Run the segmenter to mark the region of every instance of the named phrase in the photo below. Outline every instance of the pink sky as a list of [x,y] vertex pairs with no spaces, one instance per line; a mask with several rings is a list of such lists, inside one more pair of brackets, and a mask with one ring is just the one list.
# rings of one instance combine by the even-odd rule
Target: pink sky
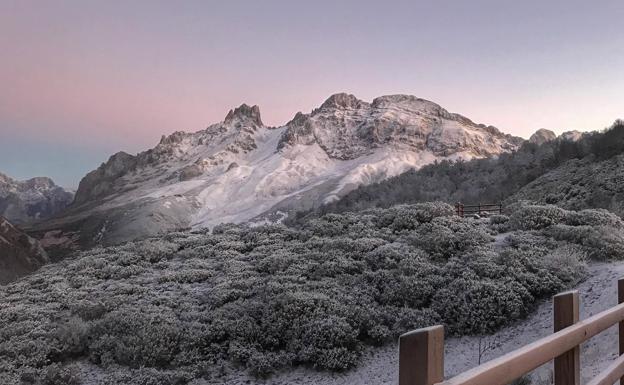
[[[180,130],[196,131],[223,119],[228,110],[244,102],[260,106],[264,123],[280,126],[298,111],[309,112],[334,92],[351,92],[365,101],[384,94],[407,93],[435,101],[452,112],[458,112],[480,123],[492,124],[509,133],[526,137],[541,126],[555,131],[599,129],[624,116],[622,92],[624,85],[624,32],[621,28],[624,10],[620,1],[583,2],[579,1],[523,2],[501,1],[362,2],[308,2],[278,1],[256,2],[156,2],[6,1],[0,4],[0,171],[22,178],[45,172],[65,184],[76,185],[80,177],[118,150],[136,152],[155,145],[162,134]],[[15,148],[22,147],[30,154],[26,161]]]

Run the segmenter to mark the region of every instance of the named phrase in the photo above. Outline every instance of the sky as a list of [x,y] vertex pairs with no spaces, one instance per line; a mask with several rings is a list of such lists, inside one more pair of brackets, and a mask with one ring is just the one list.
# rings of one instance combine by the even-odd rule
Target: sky
[[525,137],[541,127],[556,131],[602,129],[624,115],[624,28],[624,4],[621,0],[589,1],[568,0],[532,1],[483,0],[379,1],[236,1],[60,1],[0,0],[0,172],[22,179],[45,174],[66,187],[76,187],[81,177],[119,150],[134,153],[153,147],[162,135],[177,131],[197,131],[222,120],[230,109],[244,103],[259,105],[265,124],[283,125],[299,111],[309,112],[332,94],[345,91],[367,101],[381,95],[403,93],[435,101],[451,112],[460,113],[479,123],[491,124],[508,133]]

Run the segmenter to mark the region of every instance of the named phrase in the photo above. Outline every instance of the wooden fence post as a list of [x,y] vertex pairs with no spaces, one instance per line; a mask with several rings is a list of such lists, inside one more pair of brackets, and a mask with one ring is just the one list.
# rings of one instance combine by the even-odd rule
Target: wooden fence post
[[[554,323],[554,332],[557,332],[579,321],[579,295],[577,290],[565,292],[553,297]],[[562,354],[554,359],[554,385],[580,385],[580,349],[578,345],[576,347]]]
[[432,385],[444,381],[444,328],[440,325],[431,327],[420,329],[401,335],[399,339],[399,385]]
[[[622,355],[624,354],[624,321],[619,322],[618,330],[619,336],[619,354]],[[618,304],[624,303],[624,278],[618,279]],[[624,376],[620,380],[620,384],[624,384]]]

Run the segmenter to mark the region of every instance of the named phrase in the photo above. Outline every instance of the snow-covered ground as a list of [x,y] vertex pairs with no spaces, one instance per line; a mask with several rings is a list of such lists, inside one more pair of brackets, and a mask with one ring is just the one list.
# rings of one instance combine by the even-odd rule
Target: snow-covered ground
[[[398,347],[394,345],[368,351],[358,368],[344,373],[328,373],[302,368],[276,375],[267,380],[259,380],[251,378],[244,374],[229,380],[227,384],[253,384],[282,385],[291,384],[302,385],[306,384],[325,385],[356,385],[360,384],[383,385],[397,384],[398,374]],[[594,264],[590,265],[588,279],[577,286],[580,293],[580,314],[582,320],[617,304],[617,280],[624,275],[624,262]],[[501,330],[492,337],[499,342],[500,346],[488,352],[482,360],[484,362],[533,342],[552,333],[552,302],[547,300],[541,302],[535,311],[529,317]],[[581,359],[582,383],[592,378],[608,365],[612,359],[617,358],[617,324],[581,346]],[[478,361],[478,337],[473,337],[447,338],[445,345],[445,374],[447,378],[476,366]],[[532,375],[534,384],[549,384],[552,373],[552,363],[539,367]]]

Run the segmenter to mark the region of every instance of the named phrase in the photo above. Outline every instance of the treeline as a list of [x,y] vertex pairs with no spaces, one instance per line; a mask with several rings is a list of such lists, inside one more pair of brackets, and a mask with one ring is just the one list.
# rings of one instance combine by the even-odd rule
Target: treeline
[[585,133],[582,138],[576,141],[561,138],[539,145],[526,141],[517,152],[502,154],[498,158],[479,159],[455,162],[447,161],[437,162],[417,170],[412,170],[382,182],[361,187],[349,193],[341,199],[312,211],[298,213],[289,220],[291,224],[299,222],[304,217],[322,215],[329,212],[357,211],[374,207],[389,207],[396,204],[435,201],[474,203],[490,203],[504,201],[534,180],[572,160],[588,158],[592,161],[600,161],[624,153],[624,120],[617,120],[612,126],[600,132]]

